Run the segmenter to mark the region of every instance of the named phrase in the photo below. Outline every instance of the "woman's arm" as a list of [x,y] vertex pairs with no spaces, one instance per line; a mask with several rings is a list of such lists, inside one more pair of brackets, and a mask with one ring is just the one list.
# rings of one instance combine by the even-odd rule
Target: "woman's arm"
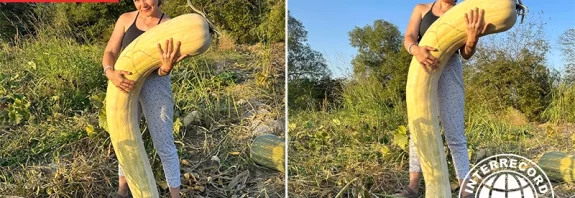
[[478,41],[478,40],[476,41],[467,41],[465,45],[460,48],[460,53],[462,57],[466,60],[470,59],[475,53],[476,51],[476,45]]
[[[117,21],[115,25],[114,29],[105,49],[103,56],[102,63],[102,64],[105,70],[106,69],[106,73],[112,69],[112,71],[116,60],[121,48],[121,44],[125,31],[125,26],[123,23],[124,19],[127,17],[126,14],[122,14]],[[105,68],[109,66],[113,67],[109,69],[107,69]]]
[[[174,45],[173,39],[171,38],[167,40],[166,39],[164,47],[162,47],[161,43],[156,44],[160,54],[161,64],[159,69],[158,70],[158,75],[161,76],[165,76],[169,74],[173,68],[173,65],[177,62],[178,62],[187,57],[187,55],[181,55],[179,50],[181,45],[181,42],[179,41]],[[163,20],[162,18],[162,23],[171,19],[169,16],[165,15]]]
[[466,30],[467,36],[466,44],[460,48],[460,52],[462,57],[467,60],[471,58],[475,54],[477,45],[479,38],[485,31],[489,24],[485,24],[483,16],[484,14],[484,9],[480,10],[477,8],[470,10],[469,14],[465,13],[465,21],[467,26]]
[[[406,50],[412,54],[414,50],[417,46],[417,42],[419,27],[421,20],[422,17],[420,12],[422,5],[417,4],[414,8],[405,33],[404,40],[404,46]],[[411,44],[411,49],[410,47]]]
[[122,39],[124,35],[125,25],[125,19],[127,18],[127,14],[122,14],[119,18],[116,24],[110,39],[108,42],[102,58],[102,64],[104,68],[104,72],[107,78],[117,87],[122,91],[126,93],[130,92],[134,87],[134,81],[127,79],[123,76],[132,74],[128,71],[122,71],[114,69],[114,65],[121,48]]
[[435,69],[438,67],[439,63],[438,59],[430,54],[429,51],[433,51],[438,50],[432,47],[426,46],[418,46],[417,39],[419,34],[418,33],[423,11],[427,6],[423,4],[419,4],[415,6],[413,11],[409,22],[407,28],[404,38],[404,46],[407,51],[417,59],[417,60],[425,70],[425,71],[430,72],[430,69]]

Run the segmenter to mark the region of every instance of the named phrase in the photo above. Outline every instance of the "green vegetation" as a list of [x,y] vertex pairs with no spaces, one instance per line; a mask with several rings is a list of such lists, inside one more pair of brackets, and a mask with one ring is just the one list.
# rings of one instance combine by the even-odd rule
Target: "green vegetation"
[[[64,34],[82,43],[88,43],[107,42],[112,32],[115,22],[122,13],[135,10],[133,1],[119,1],[119,3],[82,3],[78,4],[62,3],[36,4],[26,4],[0,3],[0,9],[2,13],[0,19],[0,26],[3,30],[0,34],[0,41],[9,41],[15,37],[21,36],[27,33],[33,33],[35,29],[35,18],[40,18],[44,21],[52,21],[50,27],[58,30],[57,34]],[[234,1],[229,2],[225,0],[190,0],[194,6],[204,12],[209,19],[216,25],[218,29],[226,33],[236,44],[254,44],[260,42],[266,42],[270,43],[283,42],[285,37],[284,31],[285,21],[285,1],[260,0]],[[172,17],[188,13],[194,13],[192,9],[186,5],[187,0],[162,0],[161,8],[167,14]]]
[[[290,196],[297,197],[385,197],[408,183],[409,154],[405,91],[408,68],[411,58],[402,45],[403,36],[394,24],[384,20],[375,20],[373,24],[355,28],[349,31],[350,44],[358,50],[357,56],[352,60],[353,74],[344,79],[331,79],[324,59],[318,58],[310,60],[305,58],[317,54],[313,50],[288,58],[301,60],[300,66],[289,69],[289,76],[307,71],[322,71],[317,75],[309,75],[289,81],[289,182]],[[544,38],[542,22],[531,21],[516,25],[510,32],[482,38],[476,54],[470,61],[463,60],[466,102],[465,113],[465,133],[468,139],[468,150],[472,165],[489,156],[501,153],[511,153],[521,155],[536,161],[546,152],[555,151],[571,152],[575,141],[574,125],[575,89],[567,71],[564,75],[547,65],[545,54],[553,46]],[[570,49],[574,49],[573,28],[565,32],[561,44],[567,57],[574,57]],[[564,183],[553,183],[556,196],[572,196],[575,188]],[[447,153],[448,163],[454,192],[458,188],[450,153]],[[290,43],[289,54],[300,50],[291,46],[306,46],[306,39],[299,39],[297,44]],[[290,18],[289,27],[296,26],[305,31],[301,22]],[[569,60],[567,70],[573,70],[573,59]],[[421,184],[420,194],[426,192]]]
[[[122,11],[123,2],[115,9],[113,4],[47,4],[42,6],[30,5],[31,9],[40,14],[28,19],[34,29],[27,35],[19,37],[9,35],[0,41],[0,146],[0,196],[4,195],[28,197],[103,197],[115,192],[117,185],[117,161],[106,130],[103,108],[107,82],[102,73],[101,59],[105,45],[102,39],[106,39],[104,27],[110,27]],[[172,89],[175,99],[174,135],[180,158],[183,197],[201,196],[206,197],[261,196],[284,197],[284,174],[256,165],[249,157],[250,145],[256,134],[254,130],[267,125],[265,132],[283,137],[284,105],[284,41],[271,36],[258,38],[243,46],[225,42],[234,39],[225,34],[219,46],[214,45],[204,54],[184,60],[176,65],[172,75]],[[145,122],[142,122],[143,138],[162,196],[169,197],[160,160],[155,152]],[[254,17],[275,20],[282,14],[276,7],[254,13]],[[276,35],[280,30],[271,26],[260,26],[254,23],[244,27],[260,30],[262,35]],[[46,17],[43,6],[54,6],[58,9],[50,14],[61,18]],[[105,15],[110,18],[91,18],[80,14],[83,8],[87,15]],[[127,10],[134,9],[129,1],[126,5]],[[80,20],[97,20],[96,23],[81,22]],[[164,2],[166,7],[175,2]]]

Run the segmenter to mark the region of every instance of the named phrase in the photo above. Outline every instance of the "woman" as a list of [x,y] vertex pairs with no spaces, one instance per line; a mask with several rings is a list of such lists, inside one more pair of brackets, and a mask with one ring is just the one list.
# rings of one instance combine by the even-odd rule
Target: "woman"
[[[465,15],[467,38],[465,45],[452,55],[446,64],[439,81],[438,86],[440,117],[446,141],[451,152],[459,184],[466,181],[464,178],[469,171],[470,162],[468,158],[466,138],[464,134],[464,89],[462,77],[462,66],[460,56],[466,59],[471,58],[475,52],[479,37],[484,33],[487,26],[483,20],[483,11],[476,8]],[[426,31],[434,21],[455,5],[456,0],[436,0],[435,2],[424,4],[419,4],[415,6],[405,34],[404,42],[404,46],[410,54],[414,56],[425,70],[429,72],[437,68],[439,63],[438,59],[430,54],[430,51],[438,50],[430,46],[418,46],[418,43],[421,39]],[[396,195],[404,197],[418,197],[418,189],[422,174],[420,165],[413,141],[410,138],[410,172],[409,176],[410,180],[409,185],[397,191]],[[472,197],[474,196],[463,191],[462,197]]]
[[[143,112],[146,119],[153,142],[155,148],[161,160],[168,185],[171,197],[176,198],[180,198],[180,173],[179,160],[172,133],[173,129],[173,96],[171,90],[171,77],[170,72],[175,62],[179,61],[187,56],[176,57],[179,52],[180,42],[174,47],[172,39],[165,41],[164,49],[159,42],[157,46],[160,53],[161,61],[161,66],[158,71],[150,74],[144,83],[140,95],[139,118]],[[113,66],[118,57],[120,50],[125,48],[135,39],[146,31],[163,22],[170,20],[170,17],[164,14],[159,7],[160,3],[158,0],[134,0],[136,11],[125,13],[120,16],[115,25],[115,27],[104,53],[102,63],[104,67],[104,72],[107,78],[117,87],[122,91],[127,93],[133,90],[135,82],[125,78],[124,75],[130,75],[130,71],[125,71],[115,70]],[[115,197],[127,197],[129,192],[127,181],[123,175],[122,169],[119,165],[119,187]]]

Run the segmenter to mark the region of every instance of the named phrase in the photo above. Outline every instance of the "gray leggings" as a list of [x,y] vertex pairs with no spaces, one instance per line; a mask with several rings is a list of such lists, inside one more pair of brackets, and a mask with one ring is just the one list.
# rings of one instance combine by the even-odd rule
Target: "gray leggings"
[[[139,96],[140,105],[139,106],[138,117],[141,118],[143,113],[145,117],[154,146],[161,160],[168,186],[173,188],[181,186],[179,160],[176,147],[174,142],[173,131],[174,100],[171,88],[171,75],[163,77],[158,76],[154,71],[145,81]],[[124,176],[122,169],[119,165],[118,170],[120,176]]]
[[[464,93],[462,65],[459,54],[454,54],[447,63],[438,82],[438,87],[439,107],[441,123],[447,144],[451,152],[454,165],[456,170],[457,179],[463,179],[469,171],[470,165],[467,148],[467,141],[464,132]],[[409,157],[410,161],[409,172],[421,172],[420,163],[418,159],[416,149],[410,134],[410,146]]]

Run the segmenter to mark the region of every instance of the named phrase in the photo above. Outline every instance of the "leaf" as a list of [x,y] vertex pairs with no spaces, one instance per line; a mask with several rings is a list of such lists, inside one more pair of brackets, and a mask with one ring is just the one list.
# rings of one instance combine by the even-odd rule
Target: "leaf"
[[18,108],[22,106],[22,101],[19,99],[14,99],[14,103],[12,104],[16,107],[14,108]]
[[405,126],[401,125],[399,126],[397,131],[399,132],[397,133],[403,134],[405,134],[403,135],[407,134],[407,130]]
[[386,146],[382,146],[380,149],[381,154],[384,156],[388,155],[389,153],[390,155],[390,149]]
[[184,173],[184,178],[189,181],[191,181],[193,179],[193,175],[190,173]]
[[235,151],[233,152],[229,152],[230,155],[232,155],[236,156],[240,154],[240,152]]
[[19,123],[22,118],[20,114],[19,114],[15,111],[10,111],[9,114],[9,122],[11,125],[15,125],[19,124]]
[[340,120],[336,118],[337,119],[333,119],[332,122],[337,126],[341,125],[341,124]]
[[173,124],[173,129],[175,134],[179,134],[180,130],[180,129],[183,125],[183,124],[180,120],[180,118],[176,118],[176,119]]
[[546,128],[546,132],[547,132],[549,137],[553,136],[555,134],[555,130],[549,125],[548,124]]
[[91,104],[92,104],[97,108],[99,109],[103,107],[104,106],[103,99],[104,98],[102,98],[98,95],[92,95],[89,99]]
[[[190,164],[188,160],[182,159],[181,161],[181,165],[184,166],[190,166]],[[191,170],[190,172],[192,172]]]
[[290,130],[290,131],[295,129],[297,125],[294,123],[289,123],[288,126],[288,130]]
[[313,123],[311,121],[307,121],[309,122],[306,122],[305,127],[306,129],[310,129],[313,128]]
[[100,111],[98,115],[98,125],[105,130],[109,132],[107,122],[107,120],[105,108],[101,108],[103,109],[100,109]]
[[406,150],[406,147],[408,143],[408,136],[405,134],[401,134],[400,132],[393,134],[393,143],[398,146],[403,150]]
[[37,69],[37,66],[35,62],[31,61],[29,61],[28,63],[29,67],[30,65],[32,69],[35,70]]
[[166,181],[156,181],[156,182],[160,187],[161,189],[166,190],[168,189],[168,185]]
[[95,130],[93,125],[89,124],[88,125],[85,129],[87,133],[87,134],[89,137],[93,137],[95,134]]
[[203,192],[205,191],[205,187],[203,186],[196,185],[198,186],[194,186],[194,190],[198,191]]

